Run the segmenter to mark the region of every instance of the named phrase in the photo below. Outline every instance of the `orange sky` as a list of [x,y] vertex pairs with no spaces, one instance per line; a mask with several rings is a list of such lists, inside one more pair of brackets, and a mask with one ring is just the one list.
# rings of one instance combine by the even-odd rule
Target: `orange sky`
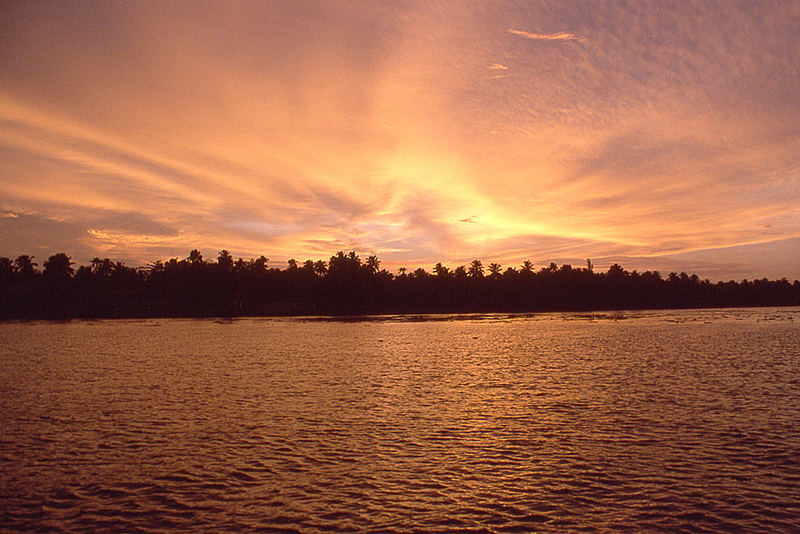
[[324,259],[340,249],[378,255],[387,268],[464,264],[475,258],[514,266],[529,258],[538,266],[552,262],[581,264],[590,257],[600,268],[617,261],[629,268],[695,272],[713,279],[800,276],[800,2],[637,2],[420,2],[2,2],[0,12],[0,255],[34,254],[41,263],[48,255],[65,250],[79,263],[106,256],[136,265],[160,258],[185,257],[195,247],[212,259],[222,247],[245,259],[263,254],[281,268],[289,257]]

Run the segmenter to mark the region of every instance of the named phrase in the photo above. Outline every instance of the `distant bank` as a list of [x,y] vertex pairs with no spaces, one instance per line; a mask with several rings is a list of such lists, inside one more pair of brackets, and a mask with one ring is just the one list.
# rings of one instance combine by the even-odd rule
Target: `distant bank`
[[339,252],[326,261],[289,261],[285,269],[269,267],[267,258],[234,260],[226,250],[221,251],[215,261],[205,261],[199,251],[193,250],[185,260],[154,261],[145,268],[133,268],[112,260],[95,258],[90,264],[76,268],[67,253],[50,256],[41,269],[32,256],[0,259],[0,320],[31,319],[309,315],[365,315],[369,314],[588,311],[624,309],[664,309],[800,305],[800,281],[758,279],[714,283],[689,274],[628,271],[616,264],[604,272],[596,272],[589,260],[584,268],[553,264],[537,268],[530,262],[503,270],[496,262],[486,266],[479,260],[451,269],[438,262],[431,273],[421,268],[408,272],[402,268],[396,275],[382,268],[376,255],[363,260],[354,252]]

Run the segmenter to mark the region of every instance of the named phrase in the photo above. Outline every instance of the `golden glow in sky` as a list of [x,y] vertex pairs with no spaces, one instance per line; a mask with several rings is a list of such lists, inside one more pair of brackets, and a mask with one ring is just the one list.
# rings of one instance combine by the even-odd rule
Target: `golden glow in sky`
[[629,268],[689,271],[714,279],[800,276],[800,2],[639,2],[635,8],[620,2],[143,2],[49,3],[3,2],[0,19],[0,255],[69,253],[79,263],[106,256],[133,264],[185,255],[195,247],[211,258],[223,247],[246,259],[264,254],[281,267],[288,257],[322,259],[341,249],[379,255],[386,267],[466,263],[475,258],[514,266],[529,258],[536,264],[593,262],[600,267],[616,261]]

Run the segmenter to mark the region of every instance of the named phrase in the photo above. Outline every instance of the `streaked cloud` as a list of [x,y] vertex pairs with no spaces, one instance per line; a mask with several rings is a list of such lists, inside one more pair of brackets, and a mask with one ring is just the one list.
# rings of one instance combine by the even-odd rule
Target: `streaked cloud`
[[548,34],[535,33],[513,29],[508,29],[508,33],[514,34],[528,39],[537,40],[564,41],[577,41],[583,43],[588,42],[587,39],[579,37],[572,33],[564,32],[560,32]]
[[9,4],[5,9],[0,65],[0,255],[70,253],[80,263],[100,254],[139,264],[161,257],[184,257],[192,247],[212,258],[222,247],[243,258],[265,254],[277,266],[289,257],[321,259],[341,248],[379,254],[385,267],[464,263],[476,258],[513,265],[523,261],[612,261],[665,271],[697,268],[721,277],[767,271],[768,257],[758,264],[750,250],[768,251],[788,277],[800,277],[800,268],[786,259],[800,236],[800,74],[796,65],[796,16],[786,4],[642,3],[635,11],[622,2],[532,4],[396,3],[324,2],[176,3]]

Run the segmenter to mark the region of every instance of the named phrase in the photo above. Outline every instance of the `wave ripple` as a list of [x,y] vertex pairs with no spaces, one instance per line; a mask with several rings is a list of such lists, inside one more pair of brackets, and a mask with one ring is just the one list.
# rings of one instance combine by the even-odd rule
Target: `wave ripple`
[[553,315],[426,321],[395,319],[353,322],[257,319],[228,322],[163,320],[155,331],[139,320],[1,325],[0,427],[0,523],[5,531],[93,532],[235,531],[250,532],[473,532],[660,531],[665,532],[800,531],[800,348],[799,309],[668,312],[629,314],[626,321]]

